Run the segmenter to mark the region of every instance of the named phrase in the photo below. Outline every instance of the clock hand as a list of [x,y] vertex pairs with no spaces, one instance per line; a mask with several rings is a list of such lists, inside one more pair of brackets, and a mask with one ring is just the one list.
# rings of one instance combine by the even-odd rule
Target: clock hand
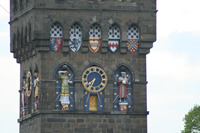
[[96,79],[95,77],[90,83],[89,81],[89,87],[88,87],[90,90],[93,85]]
[[91,86],[93,85],[96,79],[95,77],[91,82],[91,84],[90,82]]

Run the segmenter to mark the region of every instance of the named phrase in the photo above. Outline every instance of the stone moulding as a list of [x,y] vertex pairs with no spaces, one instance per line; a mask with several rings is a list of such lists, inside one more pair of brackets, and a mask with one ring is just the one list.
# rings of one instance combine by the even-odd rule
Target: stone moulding
[[60,110],[38,110],[37,112],[30,114],[29,114],[26,116],[22,118],[19,118],[18,121],[20,123],[35,116],[43,114],[68,114],[83,115],[131,115],[135,116],[142,115],[149,115],[149,111],[91,111],[77,110],[73,110],[69,111],[71,110],[66,111]]

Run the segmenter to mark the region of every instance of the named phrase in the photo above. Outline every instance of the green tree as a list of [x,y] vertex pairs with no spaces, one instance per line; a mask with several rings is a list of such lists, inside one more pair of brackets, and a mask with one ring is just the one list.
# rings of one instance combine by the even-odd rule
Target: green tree
[[190,110],[185,116],[183,119],[184,123],[184,130],[182,130],[182,133],[200,133],[200,106],[198,105],[196,105],[191,109]]

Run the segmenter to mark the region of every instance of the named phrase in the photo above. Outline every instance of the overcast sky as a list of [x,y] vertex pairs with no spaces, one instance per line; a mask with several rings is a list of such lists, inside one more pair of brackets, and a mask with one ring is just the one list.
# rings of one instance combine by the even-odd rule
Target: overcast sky
[[[150,113],[148,116],[148,133],[179,133],[183,128],[184,124],[182,120],[185,114],[196,104],[200,104],[200,51],[200,7],[199,9],[200,0],[157,0],[157,7],[158,11],[157,16],[157,40],[153,45],[150,54],[147,55],[147,76],[148,86],[147,84],[148,110]],[[0,128],[2,133],[16,133],[19,129],[19,125],[16,120],[19,118],[19,95],[18,91],[19,89],[20,66],[13,57],[13,54],[10,53],[9,23],[9,0],[0,0],[0,47],[1,45],[0,54],[0,98]]]

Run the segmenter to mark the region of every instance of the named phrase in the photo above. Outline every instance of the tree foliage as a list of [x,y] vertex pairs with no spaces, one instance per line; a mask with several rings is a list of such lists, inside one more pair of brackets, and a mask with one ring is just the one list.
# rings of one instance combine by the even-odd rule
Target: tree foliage
[[200,133],[200,107],[199,105],[195,105],[185,116],[183,119],[184,123],[184,130],[182,130],[182,133]]

